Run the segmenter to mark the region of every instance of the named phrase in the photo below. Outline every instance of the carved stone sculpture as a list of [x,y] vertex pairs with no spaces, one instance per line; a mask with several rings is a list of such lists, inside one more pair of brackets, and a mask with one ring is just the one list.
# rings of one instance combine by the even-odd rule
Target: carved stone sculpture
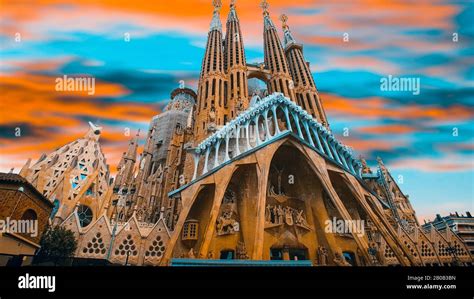
[[322,266],[326,266],[327,264],[327,259],[328,253],[327,249],[323,246],[322,245],[318,247],[317,254],[317,261],[318,265]]
[[344,257],[340,252],[336,252],[335,255],[335,257],[333,261],[337,266],[351,266],[351,264],[350,264],[346,261]]
[[211,249],[208,253],[207,258],[210,259],[214,259],[214,253]]
[[245,260],[249,259],[245,245],[245,244],[246,243],[239,241],[237,245],[236,252],[236,258],[241,260]]
[[194,250],[195,249],[191,248],[188,253],[187,257],[191,259],[194,259],[195,257]]

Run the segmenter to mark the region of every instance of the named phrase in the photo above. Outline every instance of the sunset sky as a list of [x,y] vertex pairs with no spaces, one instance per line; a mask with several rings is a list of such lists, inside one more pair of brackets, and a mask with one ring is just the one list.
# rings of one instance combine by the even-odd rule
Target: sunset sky
[[[373,166],[378,155],[382,158],[395,177],[403,176],[402,190],[408,194],[420,220],[433,219],[436,213],[474,211],[474,37],[474,6],[471,1],[391,1],[359,0],[351,1],[269,0],[271,16],[280,29],[279,15],[288,14],[288,24],[298,42],[304,43],[304,57],[309,61],[333,131],[340,141],[353,147],[356,155],[363,155]],[[183,80],[191,89],[196,87],[213,9],[211,0],[186,0],[164,1],[85,0],[79,1],[62,0],[10,1],[0,0],[0,171],[19,170],[28,158],[38,159],[42,153],[47,153],[85,134],[90,120],[104,127],[100,143],[113,171],[130,138],[123,133],[128,129],[146,131],[151,118],[162,110],[169,99],[169,94]],[[241,23],[248,62],[263,62],[263,22],[258,0],[237,0],[237,10]],[[64,75],[96,77],[96,94],[55,91],[55,79]],[[419,96],[409,92],[381,91],[379,79],[390,76],[420,78],[421,90]],[[224,0],[221,19],[225,27],[230,0]],[[21,137],[15,137],[15,128],[21,128]],[[345,32],[349,38],[347,42],[343,40]],[[342,136],[346,128],[350,136]]]

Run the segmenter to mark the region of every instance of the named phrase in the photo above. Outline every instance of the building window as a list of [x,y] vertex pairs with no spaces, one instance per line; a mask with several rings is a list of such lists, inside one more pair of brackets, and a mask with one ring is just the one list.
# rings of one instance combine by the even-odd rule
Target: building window
[[87,189],[86,194],[87,196],[91,196],[94,195],[94,189],[95,185],[93,184]]
[[223,260],[229,260],[234,259],[235,254],[234,250],[222,250],[220,253],[220,259]]
[[184,223],[182,234],[182,240],[197,240],[198,238],[198,225],[199,225],[197,220],[189,220]]
[[31,209],[27,209],[23,214],[21,218],[21,220],[37,220],[37,215],[35,211]]
[[346,261],[353,266],[356,266],[355,256],[353,252],[348,251],[344,251],[346,252],[343,252],[343,255]]
[[93,216],[92,210],[87,206],[85,205],[81,205],[78,207],[77,214],[78,215],[81,227],[85,227],[89,225],[92,222]]
[[283,260],[283,256],[282,249],[280,248],[272,248],[270,251],[270,259],[273,260]]
[[58,211],[60,206],[60,201],[58,199],[54,199],[53,204],[54,206],[50,215],[50,220],[51,218],[52,220]]

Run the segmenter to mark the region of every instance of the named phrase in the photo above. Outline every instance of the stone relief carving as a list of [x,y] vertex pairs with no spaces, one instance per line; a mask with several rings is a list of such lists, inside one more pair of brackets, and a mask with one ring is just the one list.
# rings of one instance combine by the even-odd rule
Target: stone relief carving
[[323,246],[319,246],[317,250],[317,264],[321,266],[326,266],[327,264],[328,250]]
[[217,234],[220,235],[224,235],[231,234],[235,233],[239,231],[239,222],[234,219],[230,218],[233,216],[231,216],[232,214],[228,212],[227,212],[222,215],[222,217],[221,215],[217,221]]
[[348,263],[344,257],[340,252],[336,252],[335,255],[335,259],[334,257],[333,261],[337,266],[350,266],[352,265]]
[[216,122],[216,113],[214,105],[212,105],[210,109],[208,117],[209,121],[207,127],[207,128],[209,132],[213,132],[215,131],[217,127]]
[[245,260],[249,259],[249,257],[247,253],[246,247],[244,242],[239,241],[236,248],[236,258],[241,260]]
[[187,256],[187,258],[194,259],[195,257],[194,250],[195,249],[191,248],[188,253]]
[[207,255],[207,259],[214,259],[214,252],[211,250],[210,250]]
[[305,229],[310,230],[310,226],[308,224],[304,214],[304,210],[295,208],[288,206],[277,205],[273,205],[267,204],[265,211],[265,218],[266,226],[269,227],[278,226],[286,224],[286,225],[291,226],[295,225],[301,228]]
[[237,110],[236,114],[238,115],[242,113],[245,109],[244,105],[242,101],[243,100],[239,100],[236,105],[236,112]]
[[237,219],[237,210],[236,195],[234,191],[230,188],[225,192],[223,200],[219,217],[218,216],[216,227],[217,235],[223,235],[234,234],[240,231],[240,224]]
[[379,245],[376,243],[378,242],[371,242],[369,245],[368,252],[371,258],[371,261],[373,265],[380,265],[381,263],[382,258],[380,252]]

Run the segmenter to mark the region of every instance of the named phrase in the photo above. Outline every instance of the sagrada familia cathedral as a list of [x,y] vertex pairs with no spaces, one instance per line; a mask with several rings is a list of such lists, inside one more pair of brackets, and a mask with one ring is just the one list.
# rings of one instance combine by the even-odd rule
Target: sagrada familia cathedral
[[[379,158],[376,170],[370,169],[362,158],[358,158],[332,134],[322,101],[300,43],[292,36],[286,16],[282,15],[283,43],[269,13],[267,1],[262,2],[263,18],[264,63],[247,64],[236,4],[232,0],[224,34],[220,18],[221,1],[214,0],[214,9],[197,89],[179,88],[171,92],[171,99],[164,111],[151,120],[144,147],[139,149],[139,135],[133,137],[117,168],[117,175],[112,179],[99,140],[101,128],[92,124],[85,136],[41,157],[36,163],[27,162],[19,173],[55,204],[51,221],[73,231],[79,241],[75,257],[107,260],[115,264],[148,265],[171,265],[180,261],[198,261],[203,265],[222,262],[261,262],[270,264],[282,261],[306,261],[315,266],[336,265],[344,266],[397,265],[407,266],[469,264],[473,259],[461,239],[449,229],[441,233],[433,228],[421,228],[409,200]],[[362,232],[349,229],[328,231],[328,221],[345,224],[364,223]],[[266,83],[266,91],[251,88],[249,82],[253,77]]]

